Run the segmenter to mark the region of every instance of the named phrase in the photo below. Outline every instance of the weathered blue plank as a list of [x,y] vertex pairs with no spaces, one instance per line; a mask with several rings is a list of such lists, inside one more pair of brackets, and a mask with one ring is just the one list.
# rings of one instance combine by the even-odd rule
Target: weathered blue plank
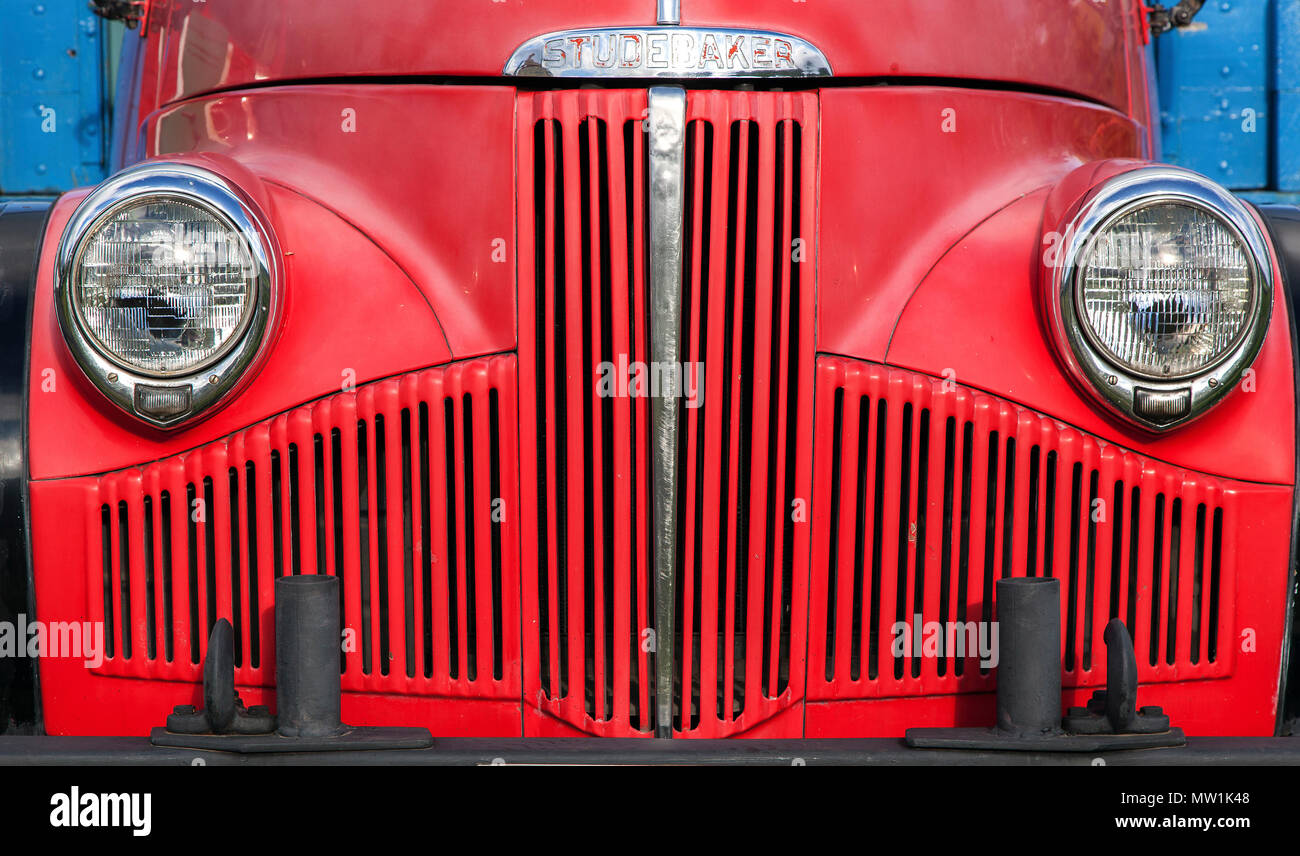
[[1173,31],[1159,38],[1157,49],[1164,159],[1198,171],[1232,188],[1264,188],[1269,186],[1270,120],[1270,3],[1265,0],[1219,0],[1206,5],[1190,27]]
[[0,194],[54,193],[104,178],[106,117],[103,22],[89,11],[86,4],[69,0],[0,0],[0,101]]
[[1275,41],[1275,82],[1274,109],[1276,118],[1273,152],[1273,186],[1282,191],[1300,191],[1300,0],[1275,0],[1273,30]]

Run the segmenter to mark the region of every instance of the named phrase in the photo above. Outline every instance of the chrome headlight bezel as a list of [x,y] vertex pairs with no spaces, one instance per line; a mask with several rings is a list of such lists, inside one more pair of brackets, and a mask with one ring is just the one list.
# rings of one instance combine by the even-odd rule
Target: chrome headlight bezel
[[[65,343],[84,374],[112,403],[131,415],[155,427],[173,428],[209,411],[239,386],[263,347],[273,312],[278,281],[277,255],[272,232],[258,208],[236,185],[214,172],[184,163],[154,162],[132,167],[109,178],[83,200],[67,223],[58,246],[55,280],[55,308]],[[196,365],[178,371],[150,372],[128,364],[102,347],[86,329],[81,310],[74,304],[74,279],[88,236],[125,208],[146,202],[170,199],[202,208],[244,238],[255,270],[252,301],[237,330],[217,352]]]
[[[1064,241],[1056,264],[1048,266],[1051,273],[1048,305],[1050,324],[1057,349],[1070,371],[1095,398],[1129,422],[1154,432],[1166,431],[1200,417],[1232,390],[1260,353],[1271,315],[1274,286],[1268,239],[1245,205],[1225,189],[1195,173],[1174,167],[1154,166],[1138,168],[1113,177],[1093,189],[1069,222],[1058,226]],[[1121,216],[1161,203],[1176,203],[1196,208],[1218,220],[1244,247],[1250,263],[1252,298],[1245,325],[1231,346],[1201,369],[1175,377],[1166,377],[1138,371],[1111,357],[1092,332],[1084,317],[1080,279],[1094,240]]]

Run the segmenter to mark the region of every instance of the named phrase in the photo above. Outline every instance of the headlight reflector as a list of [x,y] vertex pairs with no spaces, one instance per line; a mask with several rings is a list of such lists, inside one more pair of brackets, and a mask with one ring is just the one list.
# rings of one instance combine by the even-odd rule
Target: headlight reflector
[[217,360],[235,343],[249,321],[254,304],[258,273],[248,241],[217,213],[187,200],[163,197],[132,202],[107,215],[83,241],[83,248],[73,266],[72,302],[86,333],[106,356],[128,368],[152,376],[170,376],[197,371]]
[[1183,378],[1205,370],[1231,351],[1248,325],[1254,292],[1253,264],[1245,244],[1221,218],[1197,206],[1175,201],[1141,206],[1113,219],[1097,233],[1081,262],[1078,291],[1080,315],[1092,340],[1114,361],[1138,375],[1166,379]]

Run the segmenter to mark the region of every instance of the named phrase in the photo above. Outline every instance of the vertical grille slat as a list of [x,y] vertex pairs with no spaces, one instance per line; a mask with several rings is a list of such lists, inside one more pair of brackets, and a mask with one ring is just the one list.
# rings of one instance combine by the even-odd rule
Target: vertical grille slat
[[188,482],[185,488],[186,504],[183,512],[187,521],[188,560],[186,564],[187,572],[185,591],[188,596],[189,618],[188,629],[191,663],[199,664],[201,642],[207,638],[200,626],[199,581],[199,568],[201,543],[199,534],[200,526],[197,517],[201,507],[196,507],[197,494],[193,482]]
[[1204,631],[1206,625],[1203,608],[1207,601],[1203,596],[1205,579],[1206,513],[1208,506],[1203,502],[1197,506],[1195,525],[1195,543],[1193,557],[1194,566],[1192,592],[1192,609],[1190,635],[1190,659],[1193,664],[1198,664],[1202,658]]
[[415,537],[414,528],[417,514],[416,507],[417,498],[413,485],[413,440],[410,408],[403,408],[401,412],[401,436],[402,522],[402,583],[404,610],[403,621],[405,644],[403,652],[404,658],[404,670],[407,676],[412,678],[416,675],[417,662],[416,647],[422,638],[416,626],[417,603],[414,541]]
[[372,627],[372,639],[377,638],[377,652],[380,675],[389,675],[393,658],[389,620],[392,600],[390,596],[389,539],[392,528],[390,524],[390,510],[392,506],[390,487],[393,483],[390,474],[395,469],[389,459],[391,445],[389,429],[383,413],[376,413],[373,418],[368,449],[372,463],[371,478],[372,491],[371,498],[371,531],[375,552],[372,563],[370,615]]
[[116,640],[113,590],[114,570],[114,562],[113,555],[116,538],[112,525],[112,510],[108,502],[102,505],[100,510],[102,590],[103,597],[100,615],[105,627],[105,653],[108,658],[113,658],[117,650]]
[[863,659],[864,591],[870,591],[870,583],[867,579],[870,545],[874,539],[868,538],[867,527],[874,516],[869,510],[876,494],[873,489],[869,494],[868,486],[875,482],[871,477],[872,425],[877,424],[871,418],[871,399],[866,396],[854,396],[857,405],[856,442],[849,447],[856,450],[855,461],[856,480],[850,494],[854,499],[856,508],[853,545],[851,583],[849,594],[843,601],[848,607],[847,621],[844,626],[848,633],[845,653],[854,681],[860,676]]
[[[598,684],[603,683],[603,607],[598,607],[604,580],[605,560],[601,535],[604,510],[597,483],[605,463],[601,448],[602,434],[598,425],[603,409],[593,371],[578,372],[582,411],[582,457],[583,526],[582,599],[582,680],[584,707],[587,715],[595,719],[604,719],[603,686],[599,705],[597,701]],[[602,322],[600,310],[602,283],[599,278],[600,234],[598,204],[598,177],[593,174],[600,159],[597,147],[600,134],[592,129],[600,120],[587,117],[579,122],[577,148],[579,199],[579,227],[581,283],[579,311],[581,321],[569,325],[569,332],[581,331],[581,356],[578,365],[585,367],[600,365],[604,356],[601,348]]]
[[373,650],[374,646],[372,616],[373,595],[372,580],[373,572],[371,560],[374,550],[372,511],[373,505],[373,486],[372,463],[374,459],[372,433],[368,420],[359,419],[355,422],[357,463],[358,540],[360,609],[358,615],[360,634],[356,642],[361,654],[361,669],[368,676],[374,668]]
[[240,577],[242,556],[241,551],[240,524],[241,518],[240,507],[238,470],[234,467],[229,467],[227,482],[229,545],[229,563],[230,567],[228,599],[233,630],[234,660],[236,667],[243,664],[244,648],[243,641],[245,612],[241,601],[242,581]]
[[[683,667],[674,674],[674,730],[698,727],[700,713],[700,638],[702,587],[702,521],[704,510],[702,444],[699,439],[700,409],[683,409],[680,417],[679,460],[682,472],[679,502],[678,559],[683,570],[679,586],[675,589],[678,600],[675,617],[676,648]],[[707,298],[707,248],[712,188],[708,169],[712,127],[706,122],[695,120],[688,125],[684,161],[684,219],[688,225],[683,234],[682,317],[687,336],[682,346],[686,361],[697,360],[705,343],[701,338],[706,334],[691,320],[698,317]]]
[[480,633],[477,604],[481,601],[479,588],[482,577],[482,564],[480,555],[483,545],[475,530],[475,521],[477,514],[475,491],[476,470],[474,456],[475,447],[474,438],[474,408],[469,396],[465,394],[460,401],[462,418],[457,439],[457,450],[463,463],[460,502],[460,517],[463,522],[463,555],[464,575],[461,579],[464,589],[465,643],[468,677],[472,681],[478,677],[480,654]]
[[1207,660],[1215,663],[1218,653],[1218,646],[1220,611],[1222,604],[1221,593],[1221,565],[1223,556],[1230,555],[1223,544],[1223,508],[1215,508],[1213,520],[1213,548],[1211,554],[1211,581],[1209,591],[1209,618],[1207,622],[1209,636]]
[[[258,556],[256,463],[249,459],[244,466],[244,489],[241,499],[241,508],[246,527],[246,539],[242,542],[248,575],[247,579],[248,605],[247,615],[249,663],[254,668],[259,668],[261,660],[260,588]],[[235,472],[238,478],[238,468]]]
[[216,622],[217,616],[223,605],[218,601],[218,586],[221,579],[217,563],[227,560],[228,554],[225,549],[218,550],[217,523],[219,514],[224,513],[216,501],[216,483],[212,475],[205,475],[202,480],[202,509],[203,557],[199,612],[202,623],[201,633],[204,640],[209,637]]
[[[652,733],[657,725],[653,690],[656,661],[654,646],[648,644],[655,607],[649,572],[652,560],[648,490],[650,459],[649,408],[647,399],[635,398],[628,407],[631,423],[628,444],[632,480],[630,493],[631,515],[635,528],[628,569],[627,589],[631,600],[629,609],[636,631],[630,640],[638,668],[631,674],[634,721],[637,732]],[[626,201],[628,246],[628,289],[630,306],[628,334],[633,362],[640,363],[649,358],[646,331],[648,260],[647,255],[649,222],[646,212],[649,189],[649,151],[642,121],[638,112],[635,118],[624,123],[626,145],[624,159],[629,197]],[[629,111],[645,109],[639,95],[625,103]]]
[[[942,522],[940,540],[940,568],[938,598],[938,619],[941,626],[949,622],[952,585],[955,578],[953,571],[954,511],[957,476],[960,466],[957,457],[959,447],[957,443],[957,424],[954,416],[949,415],[944,421],[944,467]],[[938,657],[937,672],[941,677],[947,674],[951,655],[945,638],[941,638],[936,651]],[[828,669],[827,680],[832,680],[833,676]]]
[[781,122],[783,129],[781,197],[784,203],[776,255],[778,275],[784,272],[786,287],[782,293],[780,327],[786,340],[776,345],[782,366],[779,396],[779,453],[784,455],[783,472],[779,467],[778,498],[782,501],[776,512],[782,523],[778,550],[773,559],[779,570],[779,590],[773,604],[778,613],[779,645],[775,667],[777,686],[772,695],[785,692],[803,669],[795,667],[795,598],[807,587],[802,576],[796,577],[796,567],[801,565],[804,526],[796,537],[796,512],[801,509],[806,524],[809,487],[799,462],[806,457],[800,452],[812,431],[805,430],[800,408],[810,403],[812,383],[803,375],[812,373],[811,313],[806,298],[813,293],[811,276],[805,284],[802,276],[811,238],[804,214],[813,210],[813,199],[805,182],[805,168],[815,156],[806,150],[802,122],[791,119]]
[[1223,631],[1223,605],[1233,596],[1232,553],[1221,542],[1234,497],[1217,480],[1142,458],[1006,401],[939,379],[840,357],[818,358],[817,401],[825,422],[816,448],[815,521],[812,558],[808,691],[810,701],[990,691],[996,674],[982,667],[966,641],[979,643],[978,622],[996,620],[995,580],[1007,576],[1055,576],[1062,580],[1062,662],[1065,686],[1093,687],[1105,684],[1104,627],[1111,617],[1125,618],[1136,637],[1140,679],[1146,682],[1225,676],[1233,663],[1209,649],[1212,634]]

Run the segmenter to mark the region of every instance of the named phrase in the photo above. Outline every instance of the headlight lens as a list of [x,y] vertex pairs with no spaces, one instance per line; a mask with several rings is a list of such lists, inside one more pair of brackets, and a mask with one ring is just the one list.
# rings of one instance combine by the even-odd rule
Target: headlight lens
[[229,178],[196,164],[161,162],[142,163],[115,174],[86,196],[71,215],[59,243],[54,305],[68,351],[91,382],[117,407],[153,426],[171,429],[213,409],[240,387],[266,352],[279,301],[281,268],[277,243],[259,204]]
[[1244,242],[1222,219],[1197,206],[1173,201],[1142,206],[1121,214],[1100,230],[1082,257],[1079,284],[1080,315],[1093,342],[1113,361],[1136,374],[1161,379],[1178,379],[1202,372],[1233,351],[1248,327],[1255,290],[1252,262]]
[[[1088,394],[1127,420],[1149,430],[1165,431],[1199,417],[1233,390],[1260,353],[1268,328],[1274,290],[1270,245],[1258,221],[1242,201],[1210,180],[1179,167],[1155,165],[1119,170],[1098,181],[1096,164],[1083,167],[1057,185],[1062,197],[1050,196],[1044,226],[1043,280],[1049,290],[1045,304],[1049,329],[1065,368]],[[1093,183],[1083,195],[1067,202],[1078,186],[1077,178]]]
[[84,330],[99,350],[114,361],[143,374],[160,377],[194,372],[216,361],[235,344],[247,324],[254,306],[259,271],[247,239],[215,212],[188,200],[161,197],[134,201],[108,214],[86,237],[72,273],[71,298]]

